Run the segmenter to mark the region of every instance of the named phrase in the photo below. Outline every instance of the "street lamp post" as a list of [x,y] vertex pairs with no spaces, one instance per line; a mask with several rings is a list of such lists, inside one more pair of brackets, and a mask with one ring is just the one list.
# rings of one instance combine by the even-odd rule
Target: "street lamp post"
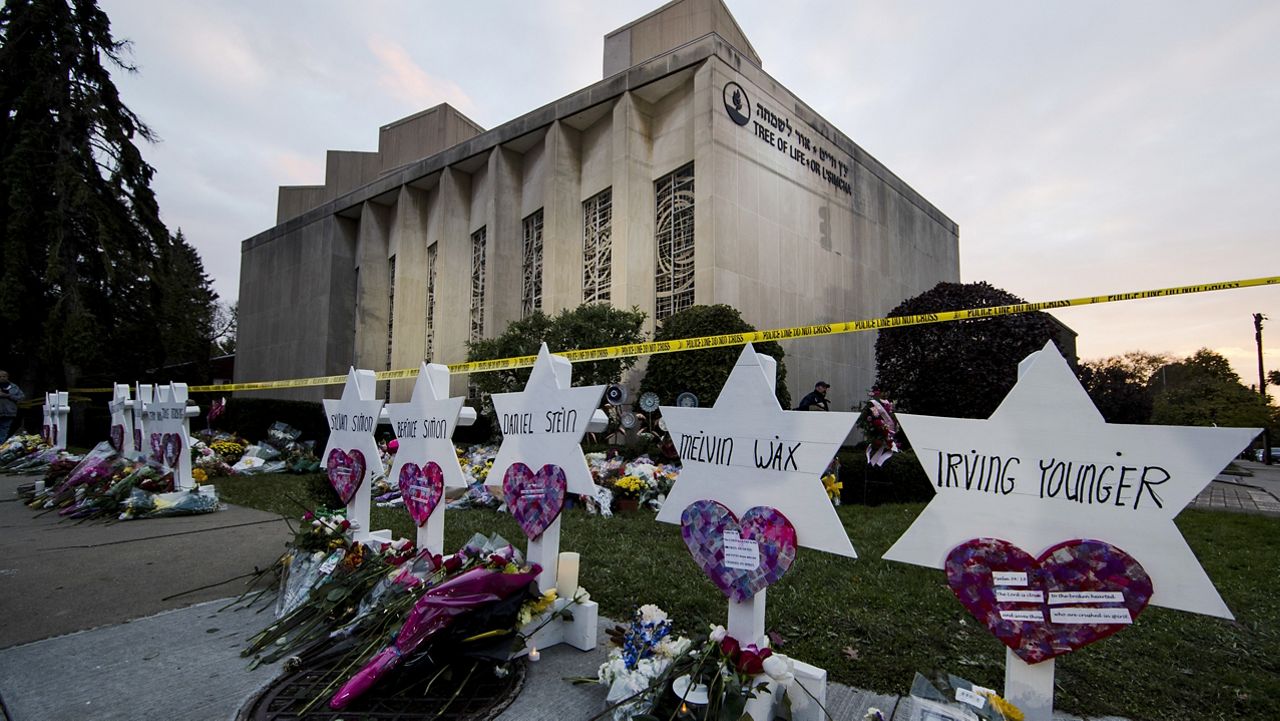
[[[1257,351],[1259,380],[1259,389],[1264,409],[1269,408],[1267,401],[1266,388],[1266,379],[1264,371],[1262,340],[1263,321],[1268,319],[1263,313],[1253,313]],[[1270,451],[1271,445],[1268,426],[1264,423],[1263,437],[1262,461],[1269,466],[1272,462]]]

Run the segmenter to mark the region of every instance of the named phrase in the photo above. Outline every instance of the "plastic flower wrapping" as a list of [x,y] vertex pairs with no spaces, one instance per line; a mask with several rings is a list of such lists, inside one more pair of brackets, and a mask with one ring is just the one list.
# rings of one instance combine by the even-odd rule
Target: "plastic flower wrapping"
[[868,464],[875,466],[881,466],[900,450],[896,441],[899,428],[894,415],[894,404],[886,398],[882,397],[877,390],[873,390],[870,399],[864,403],[857,425],[867,440],[866,456]]
[[[616,721],[648,716],[704,719],[743,718],[747,701],[765,694],[780,694],[778,700],[799,711],[813,700],[796,679],[793,660],[766,647],[743,646],[720,626],[711,626],[707,634],[692,639],[674,634],[672,620],[656,605],[644,605],[635,610],[629,624],[607,631],[613,646],[606,662],[600,666],[595,679],[576,679],[577,682],[594,682],[608,687],[606,712]],[[707,695],[707,703],[691,707],[685,703],[694,688]]]
[[29,456],[49,447],[39,435],[29,434],[25,435],[14,435],[0,444],[0,470],[11,471],[13,465],[25,459]]
[[[292,663],[305,665],[321,659],[339,659],[339,668],[348,669],[337,682],[314,699],[308,707],[327,700],[334,709],[346,707],[402,663],[417,663],[417,657],[436,650],[441,657],[470,653],[505,664],[524,644],[518,630],[525,619],[545,613],[556,598],[537,593],[533,582],[541,568],[525,564],[519,551],[501,537],[477,535],[455,553],[443,556],[416,549],[408,539],[371,546],[347,540],[349,525],[339,512],[320,512],[304,514],[293,544],[275,567],[288,570],[281,576],[276,605],[277,619],[251,639],[241,655],[255,657],[254,665],[289,657]],[[254,605],[267,588],[250,598],[248,593],[232,605]]]
[[501,500],[493,495],[484,484],[492,468],[493,461],[498,451],[498,444],[478,444],[465,448],[458,448],[459,461],[467,486],[463,495],[447,505],[450,510],[461,510],[480,507],[487,508],[498,508],[501,504]]
[[[916,673],[909,693],[915,706],[940,718],[949,718],[955,716],[981,719],[985,721],[1024,721],[1024,714],[1018,707],[988,688],[978,686],[963,678],[942,672],[935,672],[929,677]],[[977,699],[971,702],[961,700],[962,698]],[[968,693],[959,694],[958,689]]]
[[37,491],[34,484],[20,487],[19,491],[29,507],[44,511],[55,510],[61,517],[80,520],[109,519],[129,520],[215,512],[222,507],[213,488],[207,486],[188,491],[174,492],[173,473],[140,454],[119,454],[108,441],[103,441],[75,463],[59,461],[49,467],[44,479],[44,490]]
[[614,498],[635,499],[656,511],[660,508],[680,472],[679,464],[657,464],[647,455],[642,455],[631,461],[626,461],[616,452],[597,452],[585,454],[587,462],[598,488],[606,491],[583,499],[589,512],[599,512],[605,515],[611,515],[609,506]]

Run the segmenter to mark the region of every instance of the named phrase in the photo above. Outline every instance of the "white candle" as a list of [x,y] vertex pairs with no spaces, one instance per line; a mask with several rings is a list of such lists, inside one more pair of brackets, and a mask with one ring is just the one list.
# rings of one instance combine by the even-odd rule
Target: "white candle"
[[538,662],[540,659],[540,653],[535,646],[530,651],[528,655],[529,661],[534,662]]
[[572,599],[576,593],[578,588],[580,560],[580,554],[575,552],[561,552],[558,558],[557,585],[557,595],[561,598]]

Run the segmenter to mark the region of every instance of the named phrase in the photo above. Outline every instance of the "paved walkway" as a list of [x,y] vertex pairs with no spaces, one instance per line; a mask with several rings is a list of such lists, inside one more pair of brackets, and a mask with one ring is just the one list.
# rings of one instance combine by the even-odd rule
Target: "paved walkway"
[[1251,475],[1240,475],[1229,472],[1221,474],[1197,496],[1191,507],[1201,509],[1222,510],[1280,517],[1280,464],[1266,465],[1249,461],[1236,461],[1234,466]]

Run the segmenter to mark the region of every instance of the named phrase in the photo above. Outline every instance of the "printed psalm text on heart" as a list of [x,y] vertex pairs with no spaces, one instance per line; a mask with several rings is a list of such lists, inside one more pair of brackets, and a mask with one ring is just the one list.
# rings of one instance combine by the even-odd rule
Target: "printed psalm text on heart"
[[511,465],[504,475],[502,487],[506,504],[528,538],[533,539],[541,535],[558,517],[563,507],[568,479],[563,469],[559,466],[548,464],[535,473],[531,468],[523,463],[518,462]]
[[433,461],[429,461],[424,467],[408,461],[402,466],[398,481],[402,496],[409,513],[418,527],[425,525],[437,506],[443,494],[444,478],[442,468]]
[[695,561],[722,592],[733,601],[743,602],[783,577],[795,558],[797,547],[796,531],[790,521],[777,509],[761,506],[749,509],[740,520],[726,506],[711,500],[698,500],[686,507],[681,518],[682,536]]
[[1055,545],[1036,558],[1009,542],[993,538],[977,538],[955,547],[948,555],[945,566],[950,588],[970,613],[1025,662],[1034,664],[1061,655],[1112,635],[1130,625],[1146,607],[1153,592],[1152,581],[1137,560],[1119,548],[1098,540],[1070,540]]
[[335,448],[330,451],[326,461],[326,471],[330,482],[344,504],[349,504],[364,481],[366,465],[364,454],[358,449],[353,449],[348,452]]

